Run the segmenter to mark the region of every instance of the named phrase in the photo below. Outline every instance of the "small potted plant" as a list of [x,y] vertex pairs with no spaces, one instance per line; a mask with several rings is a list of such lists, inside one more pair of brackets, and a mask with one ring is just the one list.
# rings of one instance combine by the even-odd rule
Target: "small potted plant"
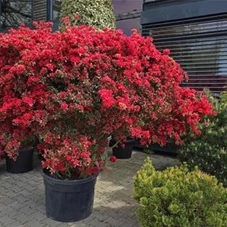
[[[4,120],[1,123],[0,132],[1,130],[0,145],[0,149],[2,153],[6,160],[6,168],[8,172],[13,173],[24,173],[33,170],[33,154],[35,146],[34,139],[34,135],[27,125],[25,126],[26,119],[19,121],[22,116],[27,114],[19,112],[14,110],[14,106],[9,105],[9,109],[2,111],[2,116]],[[26,111],[26,107],[24,110]]]
[[23,173],[31,171],[33,168],[33,161],[34,145],[34,141],[31,139],[27,139],[27,140],[22,142],[18,151],[17,152],[16,156],[12,157],[8,157],[10,156],[6,155],[6,168],[8,172],[13,173]]
[[118,159],[127,159],[131,158],[132,154],[133,147],[135,140],[133,138],[127,137],[125,141],[119,142],[118,142],[114,139],[113,138],[110,142],[110,147],[112,147],[112,152],[113,156],[114,156]]

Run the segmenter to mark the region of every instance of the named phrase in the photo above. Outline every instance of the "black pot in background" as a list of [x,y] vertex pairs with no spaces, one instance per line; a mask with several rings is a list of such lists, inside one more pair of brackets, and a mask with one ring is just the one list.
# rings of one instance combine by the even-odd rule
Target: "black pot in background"
[[38,153],[38,157],[41,161],[45,161],[45,158],[43,156],[43,151],[42,153]]
[[7,156],[6,157],[6,164],[7,172],[12,173],[23,173],[31,171],[33,168],[33,157],[34,149],[35,148],[32,147],[22,150],[19,151],[18,154],[16,161],[15,161]]
[[148,149],[152,151],[156,154],[165,155],[175,157],[177,156],[179,152],[180,146],[173,143],[168,143],[164,146],[160,146],[159,144],[155,143],[149,144],[149,146],[147,147],[140,144],[139,140],[140,139],[136,140],[134,145],[134,149],[137,150],[143,151],[143,149]]
[[[124,148],[120,145],[117,146],[113,148],[113,155],[118,159],[127,159],[131,158],[132,154],[132,150],[134,145],[134,140],[126,140],[128,141],[124,142],[125,147]],[[114,144],[113,141],[112,143]]]
[[86,218],[92,213],[94,198],[95,185],[97,176],[91,176],[87,178],[83,179],[73,180],[65,180],[57,179],[52,177],[43,170],[43,174],[45,189],[46,213],[48,217],[54,220],[62,222],[72,222],[81,220]]

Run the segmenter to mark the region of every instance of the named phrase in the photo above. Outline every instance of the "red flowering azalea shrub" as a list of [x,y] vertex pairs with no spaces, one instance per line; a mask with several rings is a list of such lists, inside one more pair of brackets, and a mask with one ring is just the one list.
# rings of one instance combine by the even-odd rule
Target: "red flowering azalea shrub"
[[98,31],[91,27],[84,26],[74,27],[67,26],[64,32],[58,32],[52,33],[50,24],[41,23],[37,25],[35,30],[23,27],[0,35],[0,137],[1,150],[14,157],[24,137],[38,135],[40,140],[38,148],[44,152],[45,161],[42,165],[61,178],[80,178],[96,173],[103,167],[102,160],[108,136],[112,135],[118,140],[123,140],[128,136],[140,138],[142,143],[158,142],[165,145],[167,138],[173,138],[177,143],[181,143],[181,137],[189,130],[199,134],[196,125],[205,114],[212,114],[212,107],[205,97],[188,88],[182,88],[178,85],[187,77],[177,62],[168,56],[168,51],[161,53],[155,48],[151,38],[143,38],[134,31],[131,37],[127,37],[119,31],[110,30]]

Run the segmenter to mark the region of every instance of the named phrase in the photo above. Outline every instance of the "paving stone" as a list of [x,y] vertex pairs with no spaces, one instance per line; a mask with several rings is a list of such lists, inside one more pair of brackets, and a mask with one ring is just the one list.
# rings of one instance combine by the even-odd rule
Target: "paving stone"
[[1,217],[0,220],[0,224],[1,222],[0,227],[2,223],[3,226],[4,225],[8,225],[13,222],[15,221],[10,217],[5,215],[6,216]]
[[18,214],[14,217],[12,218],[16,221],[18,221],[22,224],[26,224],[30,223],[34,220],[31,216],[24,214],[20,212],[18,212]]
[[10,188],[12,192],[16,193],[18,196],[18,194],[21,190],[22,189],[16,186],[14,186]]
[[[63,223],[60,223],[51,219],[47,218],[45,219],[41,221],[40,220],[40,224],[43,224],[48,226],[49,227],[55,227]],[[64,225],[67,226],[67,224]]]
[[114,227],[118,227],[124,223],[125,222],[124,219],[119,218],[117,219],[111,217],[107,217],[109,218],[105,220],[105,224],[106,222],[109,226]]
[[97,218],[100,222],[104,222],[108,217],[108,216],[106,212],[104,214],[99,212],[98,214],[97,212],[97,216],[94,212],[93,216],[97,217]]
[[11,222],[10,224],[6,224],[5,227],[23,227],[23,226],[20,222],[16,221]]
[[21,226],[19,227],[50,227],[46,224],[43,224],[35,220],[34,221],[33,219],[32,224],[31,223],[25,224],[24,224]]
[[18,193],[17,193],[12,190],[7,192],[7,197],[15,199],[13,198],[18,196]]
[[8,205],[13,203],[14,201],[15,203],[15,200],[9,197],[7,197],[7,195],[1,198],[1,204],[6,205],[4,206],[8,206]]
[[30,199],[29,201],[26,197],[24,200],[24,201],[20,199],[19,201],[17,200],[13,200],[15,201],[7,205],[13,209],[18,210],[20,210],[27,206],[29,206],[30,202]]
[[29,216],[37,212],[36,211],[34,208],[35,207],[26,206],[24,207],[22,207],[21,210],[22,213]]
[[90,226],[95,227],[112,227],[112,225],[106,221],[102,222],[97,218],[94,218],[92,222],[91,221]]
[[40,221],[38,222],[45,220],[47,218],[45,213],[42,213],[38,211],[36,211],[36,212],[30,215],[31,216],[33,220]]
[[[133,227],[132,223],[130,222],[126,222],[121,225],[118,226],[120,227]],[[139,225],[138,224],[138,226],[139,226]]]
[[[78,223],[74,224],[76,223],[72,224],[68,225],[71,227],[88,227],[88,225],[80,222]],[[66,227],[64,226],[56,226],[59,227]],[[97,225],[97,227],[98,227],[98,226]]]
[[82,221],[82,223],[88,224],[92,222],[94,220],[95,216],[93,213],[92,215],[91,215]]

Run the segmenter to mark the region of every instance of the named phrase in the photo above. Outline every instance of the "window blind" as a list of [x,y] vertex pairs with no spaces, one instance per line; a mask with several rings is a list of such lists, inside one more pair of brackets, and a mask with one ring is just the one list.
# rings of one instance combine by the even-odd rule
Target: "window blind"
[[222,15],[175,21],[152,24],[146,24],[142,26],[142,32],[144,36],[152,36],[154,40],[154,43],[160,51],[167,48],[171,50],[171,57],[173,57],[189,75],[189,81],[181,84],[183,86],[187,86],[201,91],[204,88],[208,88],[213,92],[219,94],[221,91],[226,90],[225,86],[227,86],[227,13],[226,15]]
[[47,0],[33,0],[33,21],[47,20]]

